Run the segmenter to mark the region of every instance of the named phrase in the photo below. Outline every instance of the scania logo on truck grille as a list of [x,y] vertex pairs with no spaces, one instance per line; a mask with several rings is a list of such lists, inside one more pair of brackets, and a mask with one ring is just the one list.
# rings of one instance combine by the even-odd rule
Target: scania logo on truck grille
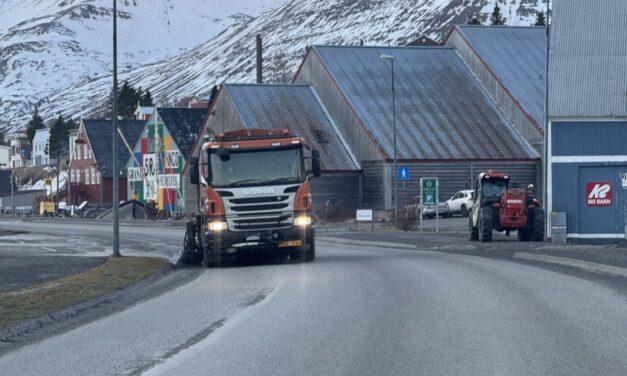
[[244,188],[241,192],[245,195],[265,195],[274,194],[275,192],[274,188]]

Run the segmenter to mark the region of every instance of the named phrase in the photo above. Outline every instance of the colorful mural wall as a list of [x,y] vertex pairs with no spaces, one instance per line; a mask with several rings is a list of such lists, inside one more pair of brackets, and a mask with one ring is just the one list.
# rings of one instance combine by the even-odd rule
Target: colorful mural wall
[[154,121],[159,116],[153,116],[146,126],[127,165],[128,191],[128,200],[133,199],[145,203],[155,203],[158,209],[168,212],[182,211],[184,207],[184,191],[182,186],[183,178],[182,174],[184,163],[184,159],[166,126],[160,120]]

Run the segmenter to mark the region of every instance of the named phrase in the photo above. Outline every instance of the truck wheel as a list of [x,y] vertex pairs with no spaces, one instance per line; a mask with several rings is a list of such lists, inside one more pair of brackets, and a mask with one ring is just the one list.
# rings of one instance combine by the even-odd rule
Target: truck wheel
[[540,242],[544,241],[545,221],[544,210],[541,208],[536,208],[533,212],[533,224],[531,236],[531,240],[535,242]]
[[208,248],[209,247],[204,247],[202,265],[208,268],[211,267],[220,267],[222,262],[222,258],[220,254],[217,252],[210,252]]
[[315,259],[315,241],[316,240],[312,239],[307,246],[307,248],[305,252],[305,262],[313,262]]
[[478,229],[477,227],[473,226],[472,218],[472,214],[469,214],[468,218],[470,219],[468,220],[469,226],[469,237],[470,241],[475,241],[479,240]]
[[465,205],[462,205],[461,208],[461,215],[465,217],[469,215],[469,211]]
[[493,229],[492,222],[492,208],[481,208],[479,215],[479,240],[482,242],[491,242]]
[[314,261],[315,257],[315,240],[311,240],[313,241],[308,242],[303,246],[296,249],[290,252],[290,259],[295,260],[299,262],[310,262]]

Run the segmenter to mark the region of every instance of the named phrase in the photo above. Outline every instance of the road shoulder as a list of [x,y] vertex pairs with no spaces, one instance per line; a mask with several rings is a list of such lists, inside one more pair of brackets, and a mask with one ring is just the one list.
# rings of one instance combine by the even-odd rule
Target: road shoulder
[[[84,299],[73,300],[69,305],[57,307],[21,321],[9,320],[5,319],[6,326],[0,327],[0,355],[23,346],[72,329],[98,319],[123,310],[164,293],[195,279],[202,272],[202,268],[184,268],[173,266],[159,259],[155,262],[150,262],[151,266],[139,272],[123,273],[114,282],[106,283],[104,287],[88,286],[94,294],[86,294]],[[61,294],[66,290],[80,294],[83,290],[75,287],[67,289],[68,283],[76,282],[83,283],[92,283],[95,278],[111,278],[111,270],[104,269],[97,267],[90,271],[67,277],[60,280],[8,293],[15,297],[21,295],[35,293],[28,298],[35,298],[51,289],[59,288]],[[6,299],[2,299],[7,306],[0,309],[6,311],[11,310],[11,302]],[[117,263],[137,258],[123,257],[124,261],[113,261]],[[15,312],[11,315],[15,319]],[[22,305],[26,305],[28,310],[28,303]]]

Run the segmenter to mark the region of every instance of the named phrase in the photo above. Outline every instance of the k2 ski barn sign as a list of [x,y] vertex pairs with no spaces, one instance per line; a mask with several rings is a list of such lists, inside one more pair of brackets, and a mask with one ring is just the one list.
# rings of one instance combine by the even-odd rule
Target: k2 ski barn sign
[[587,206],[598,207],[612,206],[612,187],[611,183],[607,182],[590,182],[586,184],[586,202]]

